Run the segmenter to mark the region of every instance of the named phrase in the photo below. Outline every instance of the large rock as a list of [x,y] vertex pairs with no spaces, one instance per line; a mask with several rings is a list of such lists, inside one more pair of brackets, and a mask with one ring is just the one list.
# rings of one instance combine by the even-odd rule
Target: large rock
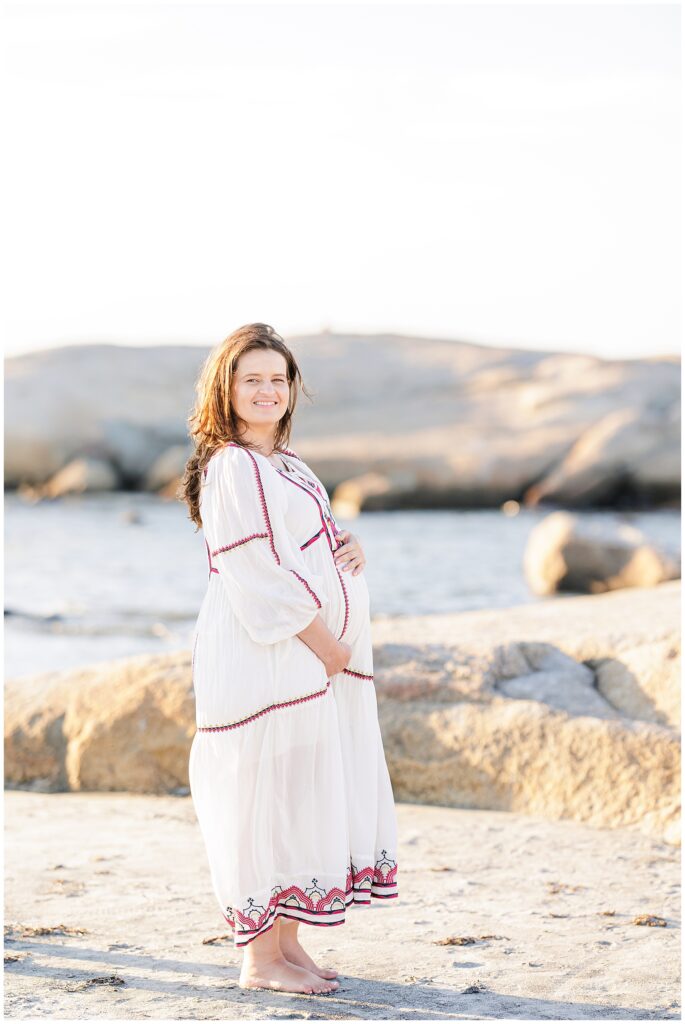
[[617,479],[623,475],[636,491],[670,493],[671,482],[680,472],[680,406],[674,403],[665,411],[663,406],[631,406],[613,410],[582,433],[567,455],[541,480],[528,489],[525,496],[527,503],[561,499],[570,504],[599,503],[611,498],[615,490]]
[[530,531],[524,555],[524,570],[527,581],[534,593],[544,595],[564,590],[577,592],[598,593],[625,587],[647,587],[680,577],[680,557],[659,548],[634,526],[617,522],[587,521],[564,511],[556,511],[543,519]]
[[[376,690],[386,754],[396,799],[458,806],[516,810],[555,819],[567,818],[603,826],[628,825],[674,842],[679,836],[679,660],[680,644],[679,583],[589,597],[566,598],[510,609],[374,621]],[[6,683],[5,746],[7,784],[55,789],[94,789],[166,792],[188,785],[188,752],[195,726],[188,652],[156,657],[145,656]]]
[[120,790],[156,793],[169,792],[188,784],[187,757],[194,730],[194,701],[190,677],[190,653],[159,656],[146,655],[26,678],[5,685],[5,752],[6,782],[47,790]]
[[[393,335],[360,336],[327,333],[288,339],[315,401],[300,395],[291,445],[311,464],[331,490],[349,480],[340,497],[351,507],[494,506],[511,499],[533,503],[542,500],[579,506],[635,502],[680,502],[680,368],[678,358],[608,361],[585,355],[509,349],[453,341]],[[5,360],[5,485],[41,484],[70,461],[87,453],[112,463],[125,487],[155,487],[175,461],[157,462],[169,448],[187,445],[187,417],[193,403],[195,382],[208,347],[84,345],[44,351]],[[350,367],[364,367],[349,388],[338,382],[349,379]]]
[[51,477],[42,488],[42,495],[51,498],[56,498],[71,494],[80,494],[86,492],[92,492],[111,491],[117,489],[119,485],[118,475],[110,463],[103,459],[98,459],[90,457],[84,457],[73,460]]
[[161,454],[155,461],[146,473],[143,484],[145,490],[160,492],[175,485],[184,472],[185,466],[192,452],[192,447],[188,444],[173,446]]
[[9,358],[5,362],[6,388],[5,485],[41,484],[73,459],[86,454],[112,463],[125,486],[140,486],[146,474],[165,451],[176,444],[188,444],[185,417],[192,400],[195,377],[208,350],[192,346],[133,347],[106,344],[67,346]]
[[[596,596],[566,597],[514,608],[379,621],[374,628],[376,682],[382,731],[396,799],[495,809],[515,809],[552,818],[570,818],[604,826],[631,826],[673,842],[680,842],[680,583],[671,582],[652,588],[637,588]],[[448,644],[447,636],[462,638]]]

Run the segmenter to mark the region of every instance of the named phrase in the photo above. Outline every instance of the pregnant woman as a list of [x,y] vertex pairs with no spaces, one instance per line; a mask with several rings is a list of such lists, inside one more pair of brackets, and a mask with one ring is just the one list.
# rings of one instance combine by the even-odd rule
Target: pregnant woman
[[324,485],[287,444],[301,376],[293,354],[272,327],[257,323],[239,328],[211,352],[198,379],[196,401],[189,423],[196,450],[187,465],[180,494],[204,535],[208,559],[208,585],[194,631],[192,665],[197,725],[189,760],[191,794],[206,849],[214,893],[243,957],[239,986],[311,993],[331,992],[339,986],[335,970],[318,966],[297,940],[300,923],[327,926],[344,924],[347,908],[397,897],[397,833],[393,795],[378,722],[364,553],[355,536],[337,526]]

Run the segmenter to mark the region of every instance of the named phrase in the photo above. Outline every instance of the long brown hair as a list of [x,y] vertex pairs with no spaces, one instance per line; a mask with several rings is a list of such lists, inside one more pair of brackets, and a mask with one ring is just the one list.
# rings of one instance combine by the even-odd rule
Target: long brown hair
[[275,428],[274,449],[285,449],[289,442],[293,415],[300,387],[307,397],[312,398],[304,385],[300,371],[294,356],[281,337],[271,326],[261,323],[251,323],[238,328],[211,351],[201,369],[195,385],[195,404],[187,421],[190,436],[195,446],[195,452],[187,462],[176,497],[188,505],[190,519],[196,524],[198,531],[202,526],[199,503],[203,469],[217,450],[232,441],[249,448],[257,447],[241,437],[244,422],[236,414],[231,403],[231,386],[237,370],[238,360],[243,353],[255,349],[271,349],[281,353],[286,360],[289,389],[288,409]]

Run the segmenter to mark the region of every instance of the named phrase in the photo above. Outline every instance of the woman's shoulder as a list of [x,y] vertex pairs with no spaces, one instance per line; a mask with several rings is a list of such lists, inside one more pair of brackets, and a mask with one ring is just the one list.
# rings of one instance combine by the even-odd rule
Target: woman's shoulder
[[[236,442],[228,442],[215,450],[209,461],[208,465],[213,463],[219,474],[236,478],[250,479],[257,482],[259,487],[263,487],[266,481],[271,481],[272,477],[277,480],[276,476],[268,471],[268,467],[261,464],[270,461],[262,454]],[[306,463],[292,448],[281,448],[277,450],[289,458],[298,469],[313,475],[311,470]]]
[[[211,457],[211,461],[220,457],[227,459],[238,460],[250,459],[254,461],[255,456],[251,449],[246,446],[234,441],[230,441],[216,448]],[[306,465],[305,461],[292,448],[280,448],[278,451],[295,459],[304,465]]]
[[236,442],[229,442],[217,448],[210,458],[210,462],[217,464],[222,463],[232,465],[241,465],[256,461],[253,453],[249,448]]
[[247,478],[256,472],[259,472],[256,458],[251,451],[242,445],[234,442],[228,442],[215,450],[210,457],[205,467],[204,475],[206,480],[208,474],[223,477],[230,477],[234,479]]

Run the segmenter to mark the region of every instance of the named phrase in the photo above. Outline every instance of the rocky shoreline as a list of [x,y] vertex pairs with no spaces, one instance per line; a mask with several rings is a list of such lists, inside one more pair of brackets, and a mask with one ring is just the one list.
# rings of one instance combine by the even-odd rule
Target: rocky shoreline
[[[605,827],[632,827],[662,841],[680,842],[680,581],[671,581],[655,587],[627,589],[593,596],[561,597],[513,608],[373,621],[375,686],[382,734],[396,800],[533,814],[553,820],[565,819]],[[120,791],[163,794],[188,792],[188,751],[196,728],[189,650],[163,655],[134,657],[5,682],[5,785],[43,791]]]
[[[607,361],[590,355],[500,348],[457,341],[395,335],[322,334],[288,338],[314,401],[299,397],[291,446],[315,469],[346,516],[361,509],[498,507],[506,501],[574,507],[680,507],[680,361],[675,357]],[[5,360],[5,485],[35,500],[91,491],[144,490],[172,497],[190,452],[186,421],[192,405],[195,379],[210,348],[198,346],[158,346],[76,345],[25,354]],[[349,377],[349,366],[363,366],[365,373],[356,375],[354,393],[337,383]]]

